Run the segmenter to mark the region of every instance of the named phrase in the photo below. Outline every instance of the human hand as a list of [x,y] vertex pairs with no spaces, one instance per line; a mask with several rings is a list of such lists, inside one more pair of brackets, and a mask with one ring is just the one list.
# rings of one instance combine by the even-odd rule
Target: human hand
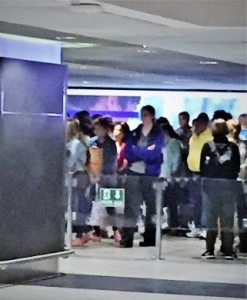
[[149,146],[148,145],[147,150],[151,150],[150,151],[155,149],[156,145],[155,147],[155,144],[153,144]]

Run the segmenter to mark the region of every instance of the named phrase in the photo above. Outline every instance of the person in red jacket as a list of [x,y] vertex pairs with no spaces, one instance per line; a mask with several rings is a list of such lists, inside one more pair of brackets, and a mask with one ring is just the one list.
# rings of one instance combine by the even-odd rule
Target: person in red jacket
[[114,130],[113,134],[116,141],[117,153],[117,163],[118,171],[120,172],[124,170],[127,167],[128,163],[128,162],[125,157],[126,137],[129,135],[130,131],[128,124],[125,122],[117,122],[116,124],[115,122]]

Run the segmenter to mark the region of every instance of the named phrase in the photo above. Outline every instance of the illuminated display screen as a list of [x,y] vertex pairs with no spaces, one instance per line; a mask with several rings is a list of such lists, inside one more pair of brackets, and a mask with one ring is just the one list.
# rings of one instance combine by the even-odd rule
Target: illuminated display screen
[[68,95],[67,112],[72,117],[77,111],[84,110],[88,110],[91,115],[97,114],[110,116],[115,120],[127,121],[132,129],[140,123],[140,110],[142,106],[150,104],[156,108],[157,118],[162,116],[167,117],[173,126],[178,127],[178,113],[182,111],[188,111],[191,116],[191,120],[197,117],[200,112],[206,112],[211,119],[215,110],[225,110],[231,113],[236,119],[241,114],[247,112],[246,98],[247,93],[233,93],[211,92],[185,92],[149,91],[103,90],[92,90],[68,89]]

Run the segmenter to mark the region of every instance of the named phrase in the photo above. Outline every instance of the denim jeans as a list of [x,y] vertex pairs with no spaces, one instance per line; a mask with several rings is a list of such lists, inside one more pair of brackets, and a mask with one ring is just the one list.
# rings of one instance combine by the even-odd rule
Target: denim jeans
[[206,219],[207,227],[207,236],[206,240],[207,250],[214,253],[214,248],[217,236],[218,230],[218,219],[220,223],[221,231],[222,248],[226,256],[227,255],[232,255],[233,250],[234,232],[233,234],[234,220],[234,216],[238,186],[236,180],[214,179],[208,179],[204,178],[202,183],[203,193],[203,205]]
[[189,196],[190,202],[193,208],[193,213],[192,211],[193,216],[193,220],[196,228],[200,228],[203,226],[205,226],[206,225],[202,223],[202,219],[204,222],[205,217],[202,218],[202,195],[201,184],[201,180],[198,174],[196,173],[191,173],[191,179],[188,183]]

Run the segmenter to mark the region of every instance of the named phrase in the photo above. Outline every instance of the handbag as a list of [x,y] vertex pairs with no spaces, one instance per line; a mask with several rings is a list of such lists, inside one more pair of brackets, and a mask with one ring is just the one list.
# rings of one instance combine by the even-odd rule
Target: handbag
[[88,148],[89,156],[86,168],[88,172],[89,173],[95,176],[101,173],[103,169],[103,149],[96,146],[93,146]]

